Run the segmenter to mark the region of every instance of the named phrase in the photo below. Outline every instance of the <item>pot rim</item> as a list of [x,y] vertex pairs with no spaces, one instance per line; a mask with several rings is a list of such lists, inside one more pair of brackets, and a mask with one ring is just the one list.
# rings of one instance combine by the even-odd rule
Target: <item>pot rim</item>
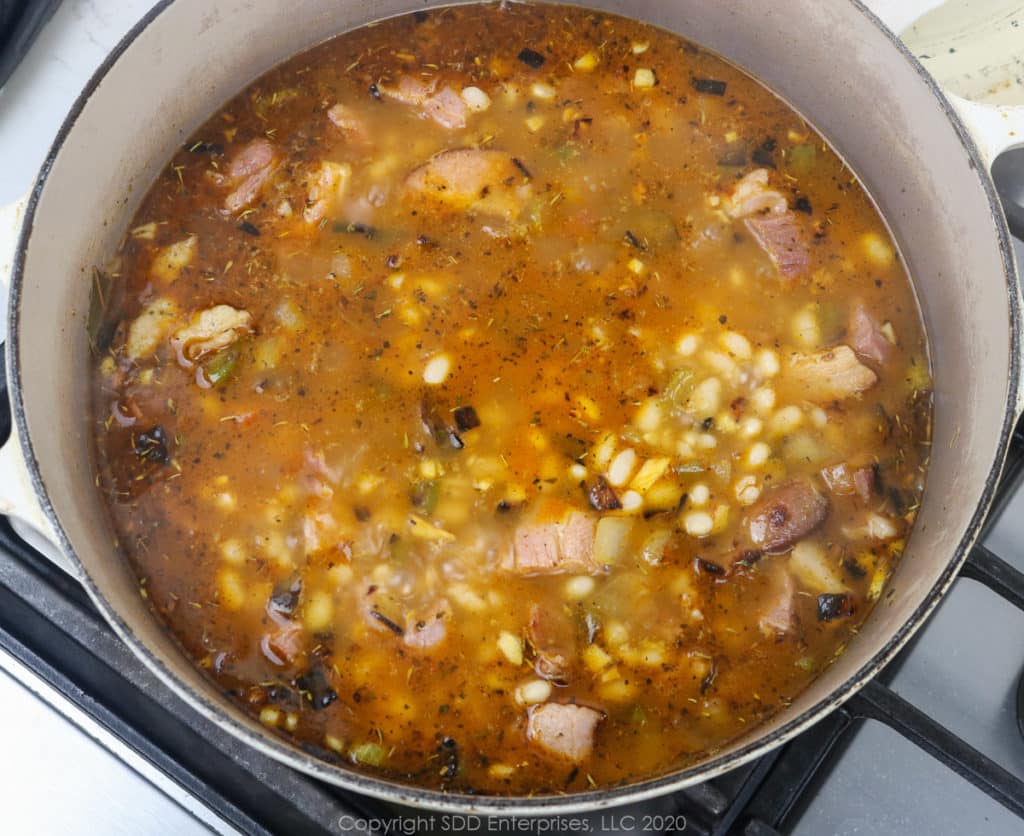
[[1021,378],[1022,315],[1016,282],[1016,268],[1010,236],[995,188],[969,131],[932,77],[896,35],[860,0],[847,1],[888,39],[917,72],[938,101],[967,152],[996,223],[1008,301],[1011,356],[1007,398],[997,450],[973,517],[943,572],[911,616],[855,674],[825,698],[771,732],[757,736],[734,751],[660,777],[623,786],[557,796],[538,797],[474,795],[419,788],[364,774],[315,758],[269,733],[260,734],[177,678],[161,659],[138,637],[93,582],[74,550],[49,497],[37,460],[25,412],[20,371],[20,308],[25,261],[38,203],[54,163],[89,99],[131,44],[175,1],[161,0],[138,21],[105,58],[76,99],[47,154],[32,188],[14,254],[9,297],[7,369],[12,411],[28,473],[37,498],[63,552],[74,563],[91,600],[118,636],[166,686],[204,717],[229,731],[236,739],[301,772],[347,790],[391,802],[443,812],[517,815],[570,814],[648,800],[719,776],[761,756],[799,734],[850,698],[898,653],[920,627],[951,586],[979,534],[991,505],[1015,422]]

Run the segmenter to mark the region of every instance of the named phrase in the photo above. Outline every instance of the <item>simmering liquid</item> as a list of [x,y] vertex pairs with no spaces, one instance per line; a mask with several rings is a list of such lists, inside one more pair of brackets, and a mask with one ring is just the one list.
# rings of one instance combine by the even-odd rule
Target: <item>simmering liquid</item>
[[100,480],[120,546],[139,575],[139,590],[190,657],[244,709],[319,757],[419,786],[499,794],[562,793],[647,779],[703,758],[780,710],[840,654],[883,591],[916,517],[928,455],[931,403],[926,341],[910,283],[880,216],[850,171],[804,120],[743,72],[677,36],[617,17],[554,5],[459,7],[402,17],[340,36],[270,71],[218,111],[180,150],[148,192],[99,290],[90,332],[95,346],[94,417]]

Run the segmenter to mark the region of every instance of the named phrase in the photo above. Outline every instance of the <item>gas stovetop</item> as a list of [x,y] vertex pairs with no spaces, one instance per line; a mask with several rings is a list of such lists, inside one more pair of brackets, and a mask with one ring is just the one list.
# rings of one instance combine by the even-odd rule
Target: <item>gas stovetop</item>
[[[508,821],[453,817],[400,808],[339,791],[294,772],[235,741],[170,693],[114,636],[73,579],[33,549],[0,517],[0,716],[6,721],[0,770],[8,832],[133,834],[248,833],[401,833],[466,832],[747,834],[854,834],[873,833],[990,834],[1024,833],[1024,741],[1021,716],[1024,646],[1024,432],[1015,435],[990,526],[944,602],[908,648],[875,680],[842,708],[781,749],[716,780],[643,804],[579,817]],[[0,98],[0,204],[24,193],[66,110],[90,73],[123,34],[151,6],[151,0],[64,0]],[[23,43],[58,0],[40,0],[33,20],[22,20]],[[6,440],[7,404],[0,402],[0,441]],[[19,4],[0,0],[0,14]]]

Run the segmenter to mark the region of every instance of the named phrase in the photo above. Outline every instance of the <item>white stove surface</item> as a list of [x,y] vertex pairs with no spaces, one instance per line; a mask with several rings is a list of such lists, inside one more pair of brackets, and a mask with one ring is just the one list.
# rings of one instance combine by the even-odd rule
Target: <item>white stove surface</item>
[[[145,835],[226,832],[223,823],[198,806],[138,757],[87,724],[75,726],[55,706],[44,685],[4,664],[11,661],[0,656],[0,715],[21,718],[6,725],[0,769],[7,832],[40,834],[88,833]],[[1013,772],[1024,778],[1024,742],[1016,727],[1015,694],[1024,661],[1024,615],[972,580],[960,580],[926,628],[895,678],[894,689]],[[886,727],[869,721],[856,734],[792,831],[801,836],[828,834],[1024,834],[1024,823]],[[151,6],[151,0],[65,0],[0,96],[0,203],[11,202],[27,192],[61,122],[86,80],[118,41]],[[1024,571],[1024,491],[1019,491],[985,542],[997,553]],[[939,0],[876,0],[867,4],[898,24],[910,23],[920,12],[939,6]],[[1024,246],[1018,242],[1018,258],[1024,264]]]

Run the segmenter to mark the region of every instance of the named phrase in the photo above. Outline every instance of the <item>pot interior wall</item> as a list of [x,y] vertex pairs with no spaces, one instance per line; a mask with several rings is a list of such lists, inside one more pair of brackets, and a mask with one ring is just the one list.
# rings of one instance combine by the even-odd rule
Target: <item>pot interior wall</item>
[[[734,750],[819,703],[865,666],[922,605],[975,521],[976,506],[1001,445],[1011,366],[1011,325],[1000,235],[977,170],[927,83],[854,3],[811,0],[705,2],[701,0],[598,0],[585,4],[646,19],[705,44],[753,72],[790,101],[836,144],[877,200],[892,227],[914,275],[930,335],[937,383],[935,437],[928,489],[915,533],[888,595],[845,654],[788,711],[729,750]],[[17,355],[25,414],[38,467],[56,517],[100,596],[119,614],[122,629],[150,649],[170,674],[257,735],[268,736],[260,727],[236,714],[177,651],[148,613],[133,578],[115,552],[94,488],[87,415],[88,349],[85,328],[91,269],[113,251],[139,199],[171,153],[218,105],[267,68],[307,46],[366,21],[431,4],[406,0],[298,0],[288,3],[175,0],[128,47],[92,93],[54,159],[36,208],[18,306]]]

